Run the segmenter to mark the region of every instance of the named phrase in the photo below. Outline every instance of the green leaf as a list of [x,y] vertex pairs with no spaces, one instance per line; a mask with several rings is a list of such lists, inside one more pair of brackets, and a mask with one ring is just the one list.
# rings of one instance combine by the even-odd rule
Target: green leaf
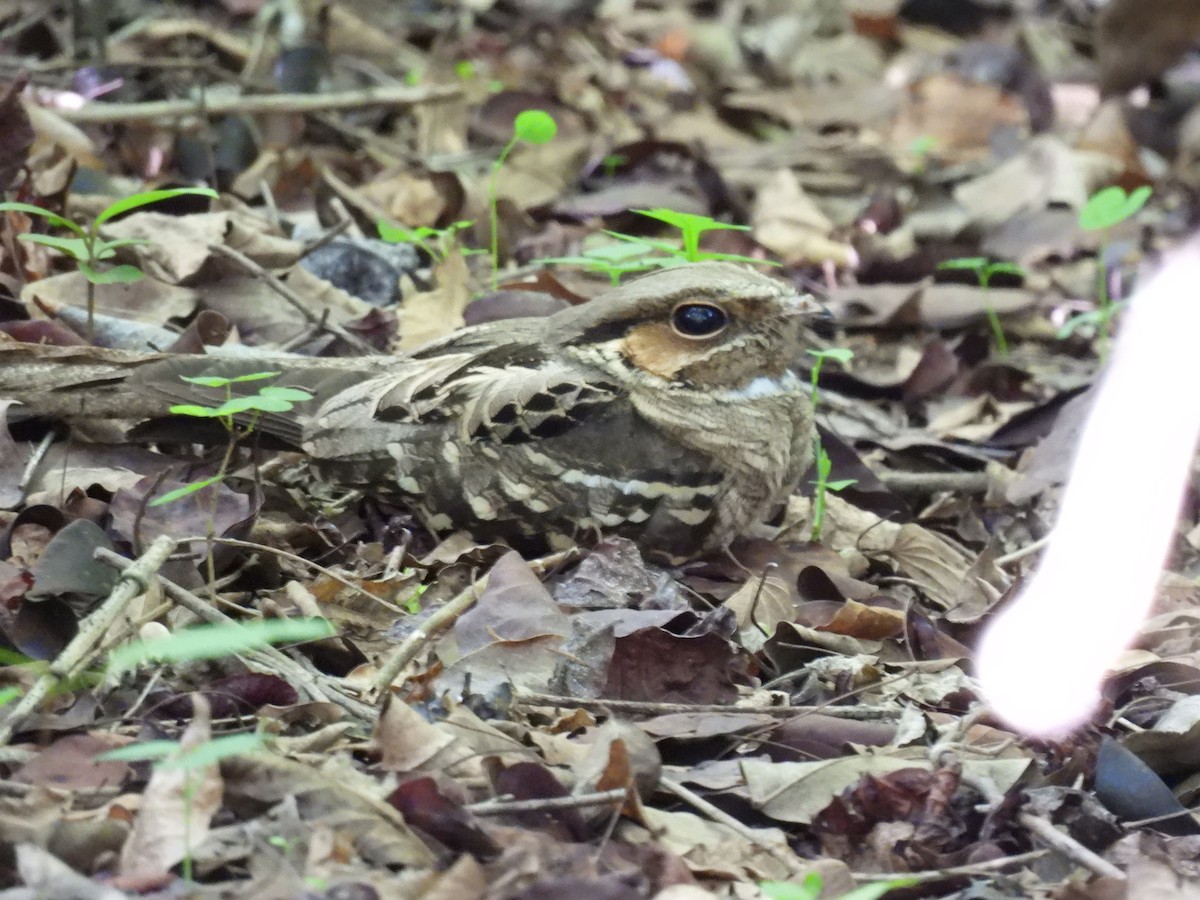
[[21,696],[22,692],[19,687],[12,686],[0,689],[0,708]]
[[[768,900],[817,900],[822,891],[822,882],[818,873],[811,873],[799,884],[792,882],[761,882],[759,888]],[[896,878],[864,885],[839,896],[836,900],[877,900],[892,890],[918,883],[916,878]]]
[[204,742],[185,754],[165,760],[161,766],[162,770],[193,770],[203,768],[226,759],[254,752],[263,748],[266,743],[264,735],[258,732],[251,732],[221,736]]
[[[217,376],[184,376],[179,376],[182,381],[199,386],[216,388],[228,386],[231,382],[228,378]],[[172,412],[176,411],[173,407]]]
[[837,900],[877,900],[893,890],[919,883],[916,878],[899,878],[864,885],[840,896]]
[[418,242],[426,238],[438,236],[443,233],[436,229],[425,226],[420,226],[413,229],[405,229],[391,224],[383,220],[379,220],[376,224],[381,239],[393,243],[409,243]]
[[654,208],[652,209],[635,209],[630,211],[638,214],[661,221],[674,226],[682,231],[691,230],[702,230],[718,227],[722,224],[708,216],[677,211],[667,208]]
[[134,743],[97,754],[94,759],[98,761],[138,761],[162,759],[178,751],[180,747],[179,742],[168,740],[155,740],[143,742]]
[[58,227],[64,227],[80,235],[85,235],[85,230],[74,222],[44,208],[31,204],[16,202],[2,202],[0,206],[0,211],[16,211],[39,216],[46,219],[51,224]]
[[251,396],[231,398],[213,409],[213,415],[219,417],[231,417],[248,411],[269,412],[288,412],[294,407],[290,401],[255,394]]
[[267,386],[260,389],[259,396],[290,402],[303,402],[313,399],[313,395],[309,392],[303,389],[283,386]]
[[827,490],[837,492],[849,487],[857,482],[857,479],[845,479],[841,480],[826,482],[825,486]]
[[212,407],[206,407],[193,404],[180,404],[169,407],[169,412],[176,415],[181,415],[199,418],[212,418],[217,415]]
[[116,673],[135,667],[145,662],[156,661],[168,663],[228,657],[245,651],[273,644],[316,640],[332,636],[337,633],[326,620],[310,618],[259,620],[245,623],[196,626],[181,630],[167,637],[134,642],[116,649],[109,657],[109,671]]
[[262,371],[229,378],[218,376],[179,376],[182,381],[204,387],[225,387],[237,383],[242,383],[268,379],[278,376],[281,372],[275,371]]
[[519,139],[528,143],[538,145],[547,143],[555,138],[557,131],[557,124],[550,114],[538,109],[529,109],[518,113],[514,120],[514,136]]
[[1055,335],[1057,339],[1066,339],[1082,326],[1087,325],[1101,325],[1107,317],[1103,310],[1094,310],[1085,312],[1072,317],[1063,324]]
[[848,348],[831,348],[823,350],[807,350],[807,353],[822,360],[834,360],[844,365],[850,361],[854,355],[853,351]]
[[1017,276],[1025,276],[1026,272],[1023,267],[1016,263],[1005,261],[996,261],[989,264],[986,268],[987,275],[1002,274],[1009,274]]
[[1129,195],[1119,186],[1110,186],[1099,191],[1091,196],[1080,211],[1079,224],[1083,230],[1091,231],[1107,229],[1126,220],[1138,212],[1150,198],[1153,189],[1147,186],[1138,187]]
[[817,900],[823,888],[823,880],[819,873],[814,872],[807,875],[802,883],[786,882],[763,882],[759,884],[759,888],[768,900]]
[[243,383],[269,379],[277,376],[281,373],[277,371],[259,371],[238,376],[228,379],[228,384]]
[[148,502],[148,507],[156,507],[165,505],[195,493],[221,481],[224,476],[219,475],[189,483],[159,496]]
[[61,237],[29,233],[25,233],[17,236],[22,240],[35,244],[46,246],[64,253],[70,256],[79,262],[86,262],[90,257],[86,242],[80,237]]
[[154,244],[148,239],[130,237],[116,239],[109,241],[97,241],[94,247],[96,258],[102,259],[111,257],[116,249],[127,246],[142,246]]
[[989,262],[986,257],[963,257],[946,260],[938,264],[936,268],[940,270],[969,270],[978,272],[985,268]]
[[180,196],[187,195],[194,195],[207,197],[216,200],[219,196],[216,191],[205,187],[190,187],[186,188],[161,189],[142,192],[119,200],[110,205],[101,212],[92,223],[93,233],[104,223],[114,217],[139,207]]
[[144,277],[144,273],[134,265],[120,265],[102,270],[97,270],[87,262],[80,260],[78,267],[87,280],[95,284],[126,284],[136,282]]

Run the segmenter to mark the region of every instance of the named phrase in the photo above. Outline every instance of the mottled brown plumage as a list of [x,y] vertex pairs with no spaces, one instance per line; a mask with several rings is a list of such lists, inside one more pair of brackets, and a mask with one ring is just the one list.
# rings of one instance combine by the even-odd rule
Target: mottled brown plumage
[[792,369],[802,353],[802,320],[814,305],[774,278],[722,263],[701,263],[657,272],[628,283],[586,304],[544,318],[500,321],[462,330],[402,358],[343,360],[250,359],[146,355],[40,348],[0,348],[0,396],[15,396],[38,411],[71,417],[160,415],[171,402],[210,400],[203,390],[179,381],[179,375],[242,373],[272,368],[284,373],[274,383],[308,388],[316,397],[285,416],[267,416],[257,426],[306,451],[324,477],[378,493],[403,496],[435,532],[463,526],[482,537],[626,535],[661,557],[678,559],[723,546],[788,495],[809,465],[813,423],[808,391]]

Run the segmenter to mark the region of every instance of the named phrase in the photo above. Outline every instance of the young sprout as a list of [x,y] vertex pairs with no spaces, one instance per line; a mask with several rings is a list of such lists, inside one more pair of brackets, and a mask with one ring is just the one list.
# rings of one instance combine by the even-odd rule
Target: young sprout
[[1023,277],[1026,273],[1018,264],[1002,261],[991,261],[984,257],[965,257],[947,260],[939,264],[937,268],[943,270],[965,270],[974,272],[985,297],[987,315],[993,334],[999,356],[1004,360],[1008,355],[1008,346],[1002,325],[988,294],[991,278],[998,273],[1011,274]]
[[1097,259],[1097,309],[1074,316],[1063,325],[1057,336],[1061,339],[1066,338],[1081,326],[1087,324],[1096,326],[1100,337],[1102,359],[1106,354],[1111,320],[1123,305],[1114,303],[1109,295],[1106,262],[1111,237],[1110,230],[1133,216],[1143,208],[1153,193],[1150,186],[1142,186],[1129,193],[1119,186],[1110,186],[1092,194],[1080,212],[1078,222],[1081,230],[1102,232],[1103,236]]
[[529,109],[518,113],[514,120],[512,137],[502,150],[493,166],[489,186],[489,214],[491,233],[490,247],[492,267],[492,290],[497,289],[499,282],[499,256],[497,183],[499,173],[504,163],[518,143],[523,142],[535,145],[545,144],[554,139],[557,133],[557,124],[550,114],[538,109]]
[[217,193],[210,188],[175,188],[142,192],[114,202],[104,209],[89,223],[82,225],[39,206],[20,202],[0,202],[0,212],[11,211],[39,216],[52,225],[72,232],[74,237],[66,237],[28,233],[17,234],[18,239],[56,249],[74,259],[79,271],[87,281],[87,340],[91,343],[94,337],[95,285],[131,283],[145,277],[139,268],[132,265],[101,266],[103,262],[113,257],[119,248],[152,243],[146,239],[125,238],[106,241],[100,237],[100,228],[114,217],[146,205],[183,195],[195,195],[218,199]]
[[[857,479],[847,479],[830,481],[828,477],[832,470],[832,462],[822,444],[819,434],[814,435],[814,461],[817,477],[814,483],[814,493],[812,509],[812,525],[811,540],[819,543],[823,530],[823,521],[826,509],[827,491],[838,492],[855,483]],[[810,371],[811,399],[814,412],[817,407],[819,400],[818,380],[820,371],[826,359],[831,359],[845,365],[854,356],[853,351],[847,348],[831,348],[823,350],[807,350],[808,354],[816,358]]]

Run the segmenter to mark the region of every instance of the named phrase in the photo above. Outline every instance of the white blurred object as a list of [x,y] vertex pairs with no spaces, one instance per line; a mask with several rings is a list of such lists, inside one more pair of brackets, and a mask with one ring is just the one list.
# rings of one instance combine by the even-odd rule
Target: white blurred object
[[1133,640],[1149,608],[1172,537],[1200,430],[1200,353],[1196,352],[1200,336],[1200,239],[1195,238],[1169,254],[1163,266],[1137,291],[1121,321],[1120,333],[1107,371],[1082,434],[1051,540],[1039,568],[1022,594],[1000,615],[985,634],[977,654],[977,673],[986,699],[996,714],[1016,729],[1031,735],[1063,736],[1087,720],[1095,708],[1104,674],[1124,647]]

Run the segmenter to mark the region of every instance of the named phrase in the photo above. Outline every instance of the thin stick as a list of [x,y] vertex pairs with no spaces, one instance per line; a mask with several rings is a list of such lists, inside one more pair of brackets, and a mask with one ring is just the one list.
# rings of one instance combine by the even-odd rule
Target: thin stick
[[579,698],[563,695],[554,695],[532,692],[523,692],[514,697],[514,704],[520,706],[559,706],[601,711],[656,715],[679,713],[699,713],[760,714],[774,717],[785,718],[820,712],[835,717],[854,720],[875,720],[899,718],[902,710],[882,707],[798,706],[757,707],[711,704],[662,703],[643,701]]
[[[238,539],[215,537],[210,539],[214,543],[266,552],[310,568],[328,577],[365,598],[394,612],[399,611],[399,607],[379,598],[353,582],[326,567],[291,552],[268,545]],[[209,538],[202,536],[189,536],[179,539],[179,543],[206,542]]]
[[1028,813],[1019,813],[1018,822],[1029,831],[1036,835],[1054,850],[1099,876],[1112,878],[1122,882],[1127,880],[1124,872],[1078,842],[1068,834],[1056,828],[1050,820]]
[[495,799],[467,805],[465,809],[478,816],[493,816],[517,813],[570,809],[624,802],[628,792],[624,787],[610,790],[564,797],[545,798],[521,801]]
[[[377,716],[373,707],[345,694],[335,686],[322,684],[320,679],[312,676],[302,666],[275,647],[269,645],[260,649],[248,651],[243,654],[248,664],[253,663],[255,668],[275,674],[304,689],[315,700],[335,703],[361,722],[373,722]],[[214,624],[236,624],[236,620],[219,611],[209,602],[159,574],[157,578],[167,596],[173,601],[206,622]],[[127,569],[132,563],[114,552],[101,548],[96,551],[96,559],[119,569]]]
[[175,541],[167,535],[161,535],[154,540],[145,554],[125,569],[107,598],[81,623],[78,633],[28,691],[14,706],[4,722],[0,724],[0,746],[6,745],[29,717],[36,711],[55,686],[71,677],[90,657],[95,647],[134,599],[146,591],[149,582],[170,555],[175,546]]
[[756,847],[761,849],[785,867],[791,875],[797,876],[804,871],[799,858],[766,841],[763,836],[681,784],[664,777],[660,781],[659,786],[687,803],[714,821],[732,830]]
[[380,355],[378,350],[362,339],[335,323],[322,321],[322,317],[308,308],[303,299],[277,276],[238,250],[223,244],[208,244],[208,249],[235,262],[248,273],[259,279],[281,297],[312,325],[319,325],[368,356]]
[[391,85],[361,90],[328,92],[320,94],[267,94],[232,96],[207,95],[202,102],[187,99],[125,103],[94,103],[75,109],[57,108],[55,114],[68,121],[78,123],[101,123],[141,121],[190,115],[214,117],[230,114],[305,113],[364,108],[375,106],[401,107],[447,100],[461,95],[461,88],[454,85]]

